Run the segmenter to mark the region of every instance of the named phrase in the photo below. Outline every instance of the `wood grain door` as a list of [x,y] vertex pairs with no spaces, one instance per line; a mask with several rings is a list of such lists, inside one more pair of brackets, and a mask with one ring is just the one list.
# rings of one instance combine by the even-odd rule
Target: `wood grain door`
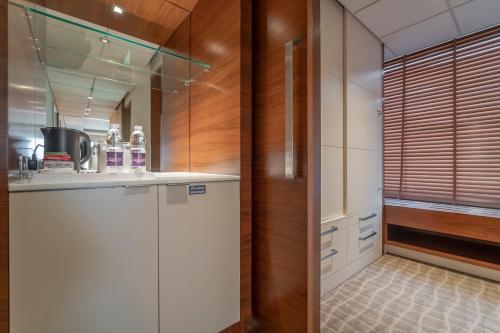
[[[319,207],[319,179],[320,147],[319,126],[319,91],[318,0],[255,0],[254,5],[254,60],[253,158],[253,309],[259,332],[319,332],[319,228],[320,224]],[[288,138],[293,137],[293,175],[287,170],[286,157],[289,147],[286,138],[288,133]],[[293,135],[286,129],[287,113],[289,105],[293,105],[292,125]],[[285,51],[293,43],[293,58]],[[292,81],[286,71],[287,62],[292,70]],[[292,90],[286,81],[293,82]]]

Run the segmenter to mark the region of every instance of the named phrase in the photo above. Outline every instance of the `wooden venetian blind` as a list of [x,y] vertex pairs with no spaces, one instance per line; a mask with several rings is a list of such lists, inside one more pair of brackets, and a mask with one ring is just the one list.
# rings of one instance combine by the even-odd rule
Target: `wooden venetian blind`
[[500,208],[500,26],[386,62],[384,73],[384,184],[386,197]]

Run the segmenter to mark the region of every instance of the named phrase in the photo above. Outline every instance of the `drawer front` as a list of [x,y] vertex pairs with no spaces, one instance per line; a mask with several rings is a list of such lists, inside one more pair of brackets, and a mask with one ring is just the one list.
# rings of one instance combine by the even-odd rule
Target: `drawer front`
[[357,216],[349,226],[348,233],[349,233],[348,260],[349,263],[354,261],[371,250],[377,247],[381,239],[381,210],[375,210]]
[[[321,273],[322,277],[325,277],[336,272],[347,264],[347,227],[342,227],[344,228],[336,229],[335,231],[328,234],[328,237],[322,236],[321,266]],[[324,237],[328,239],[327,241],[323,241]]]
[[321,249],[322,253],[327,250],[334,246],[335,238],[340,238],[339,234],[343,234],[345,238],[347,234],[341,230],[347,230],[347,221],[344,219],[340,220],[336,220],[335,222],[327,223],[323,223],[321,229]]

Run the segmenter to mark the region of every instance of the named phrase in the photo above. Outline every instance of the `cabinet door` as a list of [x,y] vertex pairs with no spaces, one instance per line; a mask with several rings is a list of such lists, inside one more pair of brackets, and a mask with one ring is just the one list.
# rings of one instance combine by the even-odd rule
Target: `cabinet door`
[[341,216],[343,215],[344,211],[343,174],[344,176],[343,163],[343,152],[342,148],[322,146],[321,149],[321,180],[322,184],[321,191],[321,220],[323,221]]
[[240,315],[240,231],[239,208],[239,182],[206,183],[206,193],[190,195],[189,185],[159,186],[159,206],[160,222],[159,226],[160,262],[160,333],[218,332],[239,321]]
[[375,251],[380,251],[382,247],[382,229],[381,216],[382,208],[377,208],[352,217],[349,221],[348,232],[348,262],[351,263],[355,261],[359,258]]
[[382,206],[382,152],[378,151],[374,151],[348,148],[347,157],[347,215],[359,214],[372,209],[377,208]]
[[378,38],[372,33],[355,17],[351,14],[347,14],[346,25],[346,50],[347,54],[346,61],[347,80],[352,82],[377,96],[382,96],[382,44]]
[[152,187],[112,188],[16,193],[10,194],[10,331],[17,333],[94,333],[98,332],[115,333],[153,333],[158,331],[158,299],[157,186]]
[[253,88],[252,193],[252,258],[252,308],[255,321],[262,331],[296,333],[319,331],[320,315],[319,289],[320,285],[319,267],[320,219],[320,119],[321,113],[320,52],[318,31],[319,19],[319,1],[257,0],[253,2]]
[[382,151],[382,118],[381,113],[382,107],[381,102],[381,98],[349,81],[347,87],[347,147],[352,148],[364,149]]

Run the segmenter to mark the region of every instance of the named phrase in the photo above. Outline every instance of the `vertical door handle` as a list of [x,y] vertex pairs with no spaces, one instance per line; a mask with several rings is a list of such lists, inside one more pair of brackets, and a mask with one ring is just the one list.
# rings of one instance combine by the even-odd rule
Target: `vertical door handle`
[[293,110],[294,94],[293,76],[294,66],[293,54],[294,50],[294,46],[299,40],[295,39],[286,43],[285,44],[285,177],[292,180],[295,176],[294,146],[294,114]]

